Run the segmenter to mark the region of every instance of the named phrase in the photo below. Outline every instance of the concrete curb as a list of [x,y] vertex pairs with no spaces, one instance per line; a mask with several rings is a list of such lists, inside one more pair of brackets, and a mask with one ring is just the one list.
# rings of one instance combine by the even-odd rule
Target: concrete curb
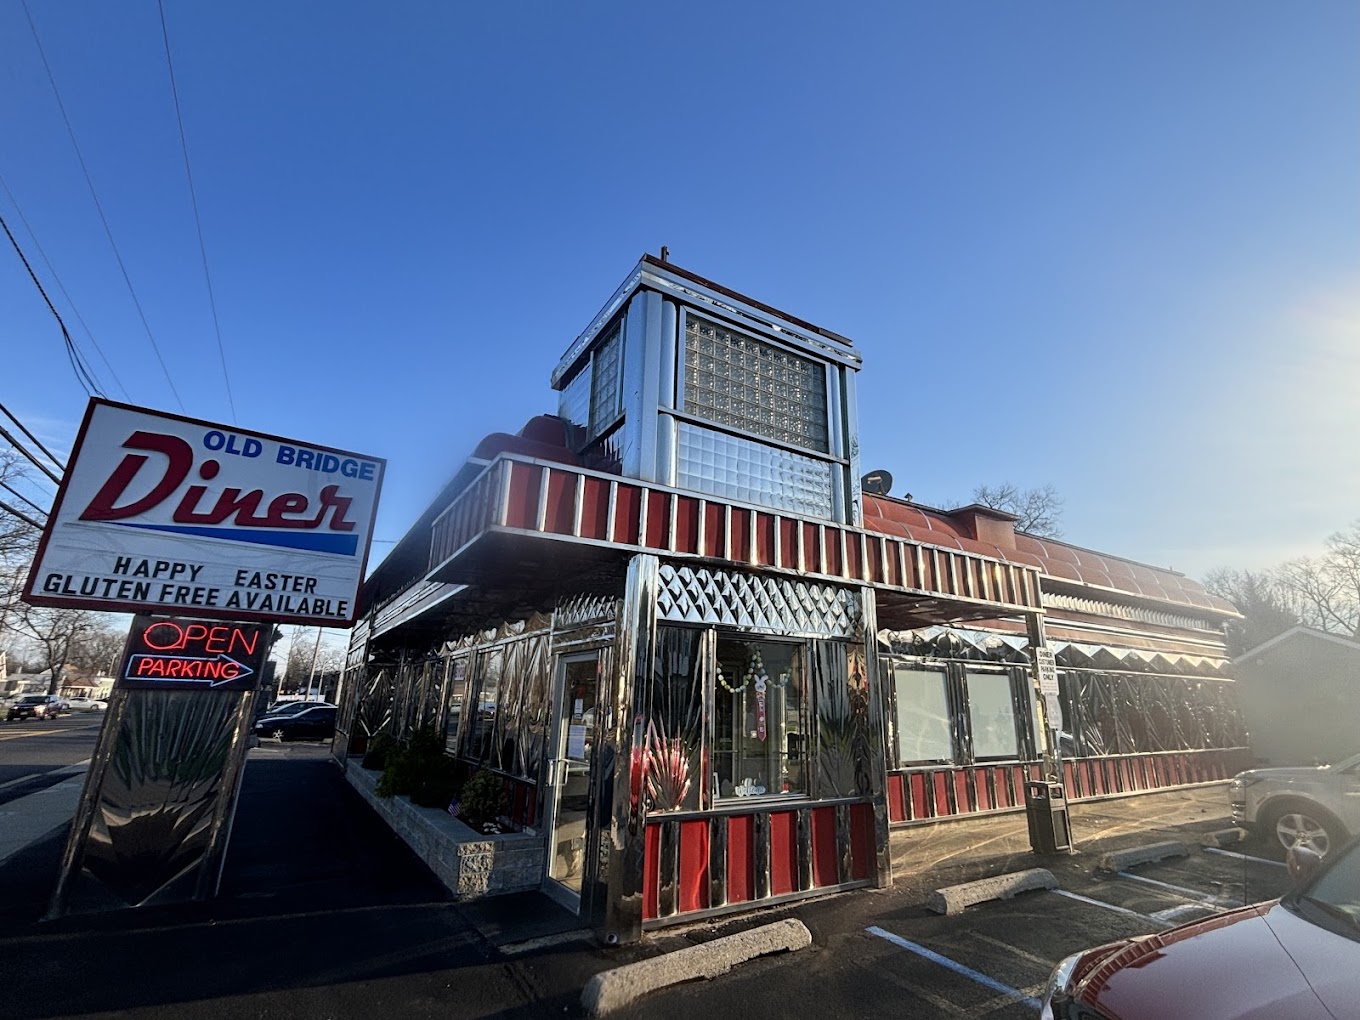
[[583,988],[581,1002],[587,1016],[599,1017],[629,1004],[646,994],[672,985],[699,978],[711,978],[726,972],[736,965],[773,952],[798,950],[812,944],[811,934],[800,920],[786,919],[644,961],[619,967],[596,975]]
[[1219,848],[1244,842],[1247,834],[1244,829],[1234,827],[1226,829],[1218,830],[1204,834],[1201,839],[1201,846]]
[[1021,892],[1033,890],[1049,890],[1059,888],[1058,880],[1046,869],[1030,869],[991,878],[987,878],[935,890],[931,894],[925,906],[933,912],[947,915],[959,913],[968,906],[995,899],[1008,899]]
[[1107,853],[1099,859],[1098,870],[1104,872],[1118,872],[1139,864],[1149,863],[1172,857],[1185,857],[1190,855],[1190,848],[1184,843],[1177,841],[1166,841]]

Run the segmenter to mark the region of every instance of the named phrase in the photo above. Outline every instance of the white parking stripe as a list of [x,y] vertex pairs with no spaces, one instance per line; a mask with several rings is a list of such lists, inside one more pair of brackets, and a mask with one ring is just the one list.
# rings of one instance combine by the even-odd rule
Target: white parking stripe
[[867,931],[896,945],[940,965],[1008,998],[1038,1010],[1041,1004],[1038,999],[976,970],[908,940],[876,926],[870,926]]
[[1066,890],[1057,889],[1049,891],[1055,894],[1086,903],[1129,916],[1154,924],[1158,923],[1151,917],[1128,908],[1123,907],[1100,900],[1084,896]]
[[1213,907],[1218,910],[1243,906],[1243,902],[1229,898],[1213,896],[1191,889],[1133,874],[1126,871],[1117,872],[1118,877],[1143,883],[1175,892],[1187,897],[1190,901]]
[[1285,863],[1268,859],[1226,850],[1218,848],[1206,847],[1205,852],[1262,864],[1283,868],[1288,866]]

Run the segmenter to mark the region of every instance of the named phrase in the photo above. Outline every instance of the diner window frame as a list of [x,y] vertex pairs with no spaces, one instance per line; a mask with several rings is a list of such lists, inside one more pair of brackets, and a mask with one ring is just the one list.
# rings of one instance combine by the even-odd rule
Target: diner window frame
[[[963,737],[960,726],[962,691],[952,668],[952,663],[944,662],[919,661],[896,657],[885,657],[883,663],[888,673],[886,686],[889,691],[890,706],[893,731],[892,747],[897,769],[928,766],[951,765],[960,763],[963,758]],[[947,758],[906,759],[902,753],[901,736],[899,729],[898,691],[894,670],[897,666],[916,671],[938,673],[943,681],[945,691],[951,754]]]

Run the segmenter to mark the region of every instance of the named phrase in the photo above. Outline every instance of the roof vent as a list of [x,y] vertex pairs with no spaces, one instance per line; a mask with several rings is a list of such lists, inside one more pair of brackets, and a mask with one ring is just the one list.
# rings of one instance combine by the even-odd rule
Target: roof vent
[[885,470],[874,470],[862,476],[861,485],[864,492],[876,495],[887,496],[892,485],[893,480],[891,474]]

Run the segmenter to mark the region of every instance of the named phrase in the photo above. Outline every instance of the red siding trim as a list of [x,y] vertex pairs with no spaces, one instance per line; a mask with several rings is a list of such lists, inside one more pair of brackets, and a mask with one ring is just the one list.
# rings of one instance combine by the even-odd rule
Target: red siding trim
[[948,796],[948,776],[945,771],[932,773],[935,808],[935,815],[941,817],[948,816],[953,813],[950,807]]
[[609,484],[602,479],[586,476],[584,480],[585,486],[582,504],[581,533],[582,537],[598,540],[608,539]]
[[839,884],[838,854],[836,833],[837,827],[835,806],[812,809],[811,827],[813,886],[821,887]]
[[542,468],[537,466],[514,463],[511,468],[509,491],[506,510],[507,523],[510,528],[533,529],[537,527],[537,506],[541,483]]
[[888,806],[890,822],[904,821],[909,818],[905,778],[902,773],[889,773],[888,778]]
[[926,774],[917,772],[909,774],[909,781],[911,789],[911,818],[918,819],[930,817],[930,813],[927,804]]
[[706,819],[684,821],[680,825],[679,868],[679,913],[705,909],[709,906],[709,825]]
[[639,544],[639,533],[641,517],[642,490],[635,486],[620,484],[618,488],[615,509],[614,531],[611,537],[614,542],[631,545]]
[[869,804],[853,804],[850,808],[851,864],[851,879],[856,880],[865,880],[871,878],[876,870],[875,836],[875,825],[873,807]]
[[663,550],[667,549],[667,538],[670,528],[669,516],[670,508],[670,494],[658,491],[649,491],[648,496],[646,534],[644,545],[650,549]]

